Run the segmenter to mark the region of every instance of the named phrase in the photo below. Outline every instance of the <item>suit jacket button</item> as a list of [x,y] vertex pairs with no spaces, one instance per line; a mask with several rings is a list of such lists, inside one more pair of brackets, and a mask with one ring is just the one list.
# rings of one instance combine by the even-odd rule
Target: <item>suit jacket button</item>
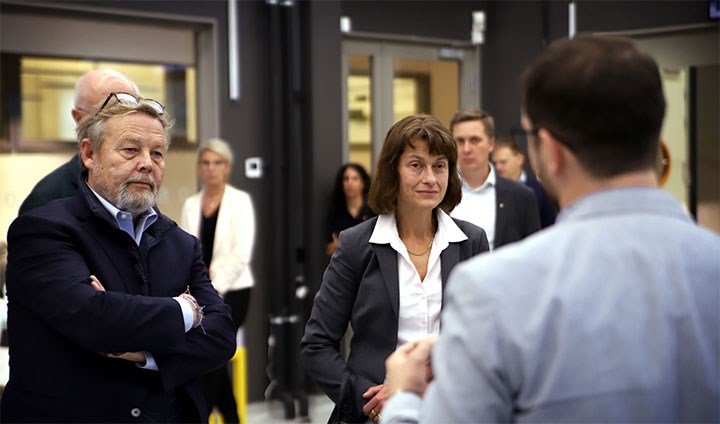
[[133,408],[130,412],[131,416],[135,418],[139,417],[141,414],[141,410],[138,408]]

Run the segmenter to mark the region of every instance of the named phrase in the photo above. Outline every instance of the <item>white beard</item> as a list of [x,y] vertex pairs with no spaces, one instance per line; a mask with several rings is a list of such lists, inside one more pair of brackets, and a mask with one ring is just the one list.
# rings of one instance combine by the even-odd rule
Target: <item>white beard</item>
[[[101,186],[98,191],[116,207],[121,210],[128,212],[135,216],[149,209],[155,205],[158,191],[157,185],[148,175],[140,175],[126,179],[122,184],[115,194],[111,194],[107,187]],[[151,191],[142,190],[138,191],[130,190],[129,185],[136,182],[143,182],[151,184]]]

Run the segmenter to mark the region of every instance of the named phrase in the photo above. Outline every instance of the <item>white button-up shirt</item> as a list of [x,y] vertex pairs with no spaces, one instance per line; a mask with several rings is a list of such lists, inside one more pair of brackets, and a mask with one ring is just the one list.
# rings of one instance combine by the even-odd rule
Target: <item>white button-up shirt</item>
[[484,184],[478,188],[472,189],[461,177],[462,183],[462,201],[451,211],[451,216],[455,218],[470,222],[484,229],[488,238],[490,249],[494,248],[495,229],[496,217],[496,174],[493,166],[490,164],[490,171]]
[[437,215],[438,223],[438,228],[430,250],[427,272],[424,280],[420,280],[420,276],[415,268],[406,247],[400,238],[394,214],[385,214],[379,216],[369,242],[377,244],[389,244],[397,252],[399,291],[398,347],[407,342],[439,334],[440,324],[440,313],[442,302],[442,287],[440,255],[444,249],[448,247],[450,242],[459,242],[468,238],[446,213],[438,209]]

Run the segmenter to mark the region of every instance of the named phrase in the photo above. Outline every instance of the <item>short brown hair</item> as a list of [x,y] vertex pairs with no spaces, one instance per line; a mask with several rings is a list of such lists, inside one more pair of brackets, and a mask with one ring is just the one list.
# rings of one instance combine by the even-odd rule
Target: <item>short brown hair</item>
[[502,136],[497,138],[495,143],[494,150],[505,147],[511,150],[515,155],[519,154],[524,155],[522,151],[516,141],[512,138],[508,136]]
[[399,189],[399,180],[398,163],[401,156],[407,147],[413,147],[413,142],[417,140],[425,140],[428,144],[429,153],[433,155],[444,155],[448,160],[448,185],[446,193],[438,207],[449,213],[460,201],[462,195],[461,190],[461,181],[456,171],[457,161],[457,150],[453,139],[450,133],[438,119],[426,114],[419,114],[405,117],[393,125],[388,132],[381,150],[374,177],[371,184],[368,202],[370,207],[378,214],[388,214],[396,211]]
[[524,73],[521,79],[522,108],[536,130],[543,128],[570,148],[586,171],[596,177],[612,177],[623,173],[654,168],[657,156],[658,142],[666,107],[659,69],[655,61],[648,55],[638,50],[630,39],[607,36],[586,36],[554,41]]
[[486,112],[477,108],[468,108],[470,109],[465,109],[456,113],[452,118],[449,126],[451,134],[456,123],[479,120],[483,123],[486,133],[489,138],[493,138],[495,134],[494,118]]

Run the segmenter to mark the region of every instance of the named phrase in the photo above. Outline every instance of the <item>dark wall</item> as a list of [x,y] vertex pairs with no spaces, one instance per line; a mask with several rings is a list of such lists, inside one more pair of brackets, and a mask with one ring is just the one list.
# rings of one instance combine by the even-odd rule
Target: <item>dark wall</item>
[[482,46],[481,107],[494,115],[497,135],[508,135],[511,127],[519,125],[519,113],[518,80],[521,73],[542,49],[547,40],[562,36],[556,31],[550,32],[554,27],[551,23],[559,24],[563,2],[490,2],[487,11],[487,20],[486,43]]
[[646,1],[630,1],[580,0],[577,5],[577,32],[622,31],[632,29],[651,28],[708,22],[708,0],[696,0]]
[[[544,47],[545,43],[566,36],[568,32],[568,13],[567,2],[539,2],[490,2],[488,6],[487,42],[483,48],[482,105],[495,115],[498,134],[507,134],[514,128],[519,129],[519,104],[518,81],[524,69]],[[707,1],[576,1],[576,30],[578,34],[643,29],[701,23],[707,22]]]
[[[508,134],[513,127],[519,128],[518,80],[521,74],[548,42],[567,35],[568,27],[567,1],[381,1],[343,0],[342,14],[351,18],[353,31],[470,40],[471,12],[475,10],[486,10],[486,43],[481,47],[482,69],[481,106],[496,117],[497,134]],[[591,1],[578,0],[576,4],[576,32],[621,31],[707,22],[707,0],[671,1]]]
[[353,31],[452,39],[465,40],[470,40],[472,20],[472,11],[485,9],[486,1],[454,1],[424,0],[420,1],[386,0],[381,1],[365,0],[342,0],[342,15],[351,18]]
[[308,214],[309,218],[308,225],[311,230],[309,234],[307,280],[311,297],[320,285],[322,274],[328,262],[325,252],[326,236],[326,218],[336,171],[342,162],[342,115],[344,108],[340,98],[341,78],[341,40],[339,31],[334,31],[339,25],[341,10],[339,1],[313,1],[310,8],[311,24],[308,28],[309,32],[309,62],[324,65],[315,67],[308,75],[311,92],[311,112],[309,133],[312,175],[307,177],[309,194]]

